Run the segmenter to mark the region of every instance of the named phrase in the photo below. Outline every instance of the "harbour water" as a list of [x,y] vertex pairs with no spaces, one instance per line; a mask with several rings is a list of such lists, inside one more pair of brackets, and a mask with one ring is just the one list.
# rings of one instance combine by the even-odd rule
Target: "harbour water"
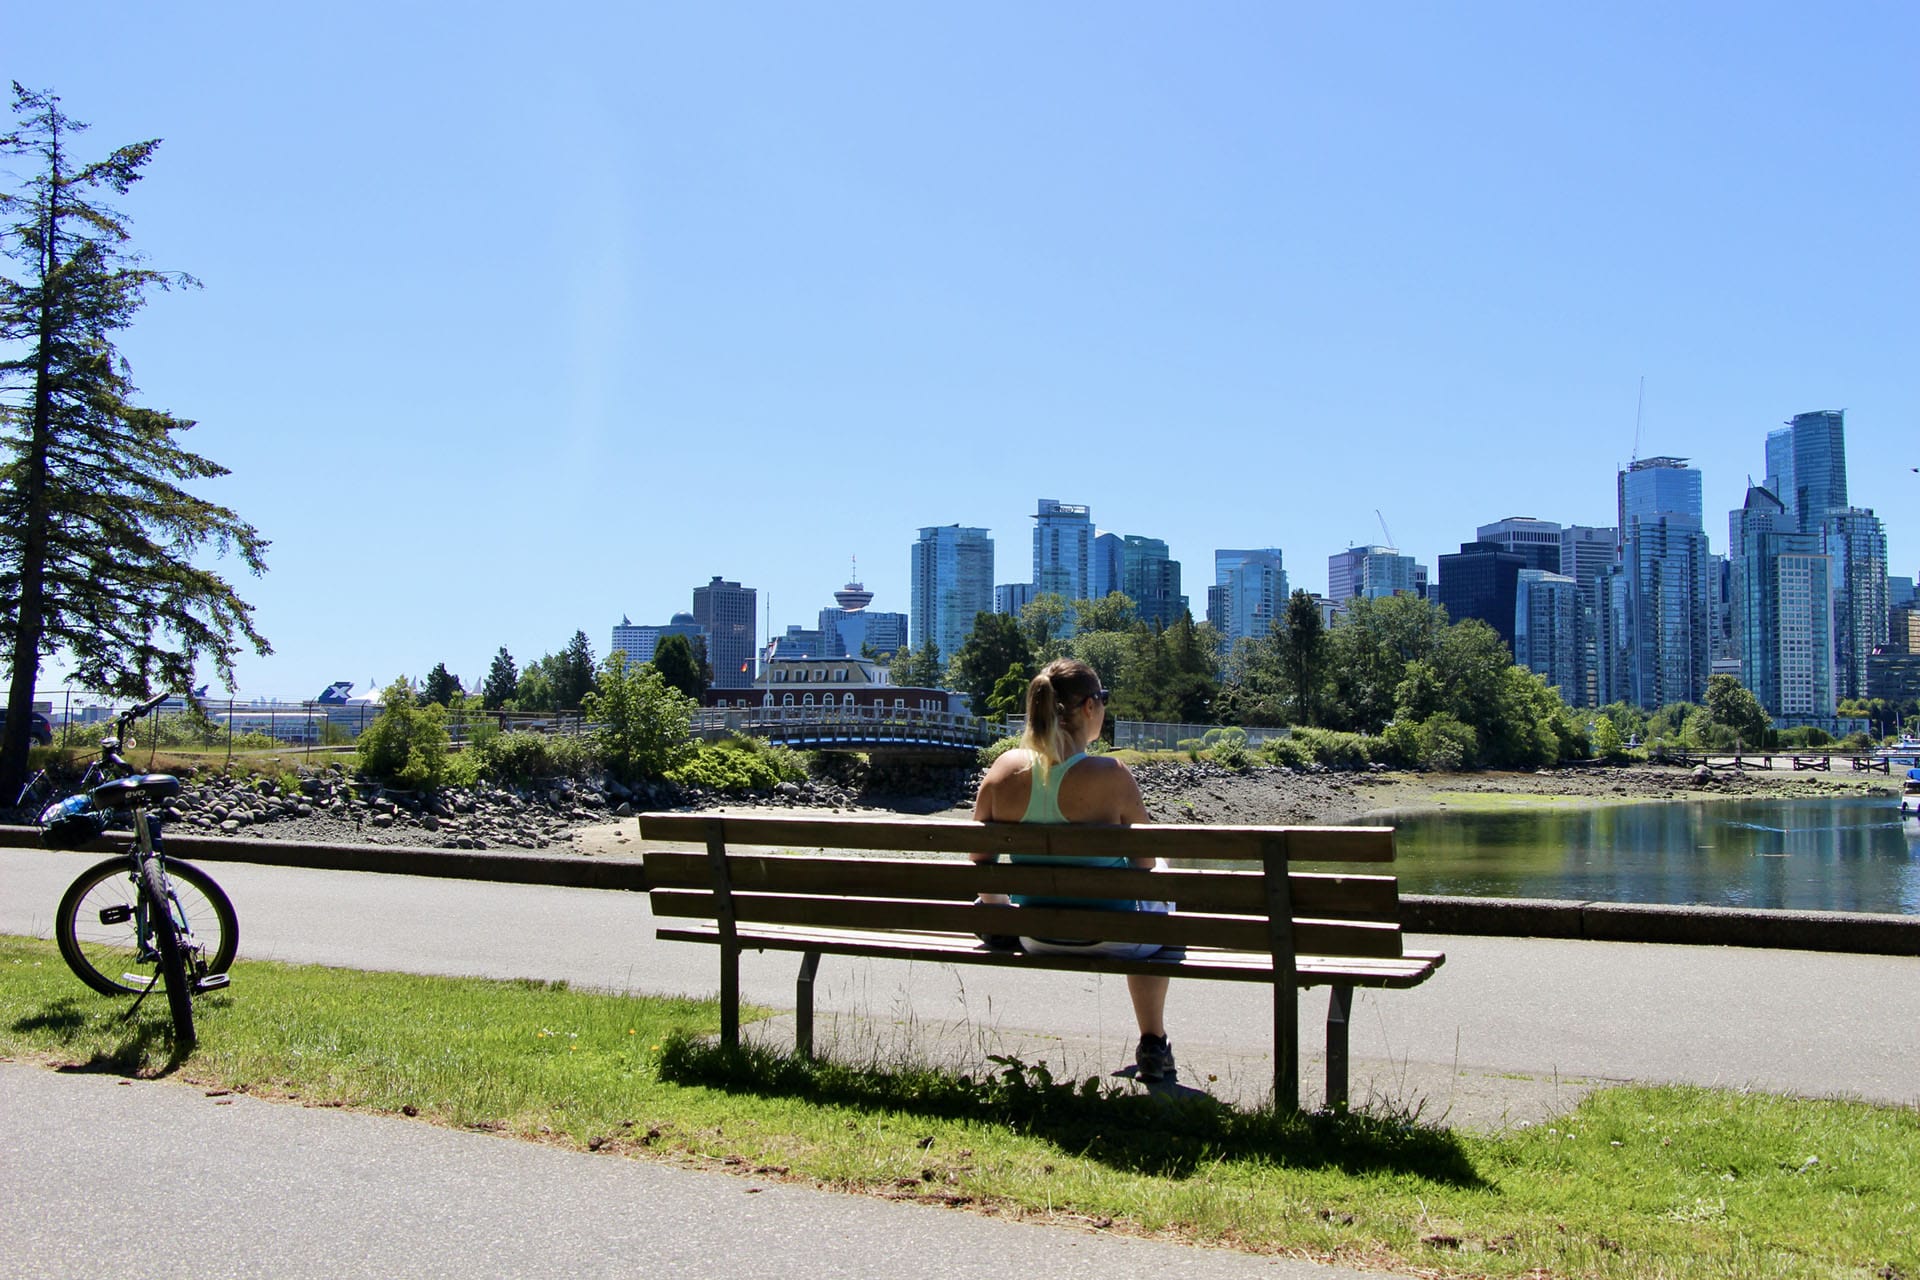
[[1539,809],[1491,814],[1445,813],[1396,816],[1398,859],[1395,867],[1403,892],[1468,896],[1542,898],[1763,908],[1856,911],[1920,915],[1920,819],[1902,819],[1890,797],[1641,804],[1572,810]]

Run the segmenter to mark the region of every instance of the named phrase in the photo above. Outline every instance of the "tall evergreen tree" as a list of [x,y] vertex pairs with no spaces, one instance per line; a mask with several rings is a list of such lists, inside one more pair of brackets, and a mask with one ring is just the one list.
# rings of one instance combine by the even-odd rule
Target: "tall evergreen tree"
[[693,643],[685,635],[668,635],[659,640],[651,663],[668,686],[677,690],[698,703],[704,696],[707,687]]
[[985,715],[995,686],[1011,667],[1017,664],[1032,669],[1035,657],[1018,621],[1009,615],[983,611],[976,614],[975,624],[954,660],[953,671],[955,687],[969,695],[973,714]]
[[938,689],[946,687],[946,667],[934,638],[928,636],[918,651],[904,647],[895,654],[889,666],[889,680],[896,686]]
[[425,679],[419,699],[421,704],[437,704],[443,707],[451,707],[456,696],[464,693],[463,685],[458,677],[449,672],[444,662],[437,662]]
[[1295,724],[1318,726],[1324,687],[1327,681],[1327,641],[1323,615],[1311,592],[1296,589],[1289,598],[1283,625],[1276,624],[1271,631],[1278,650],[1278,668],[1285,696],[1290,702]]
[[14,128],[0,136],[0,155],[30,159],[29,175],[17,190],[0,193],[0,251],[15,265],[0,276],[0,647],[11,667],[5,739],[0,741],[0,792],[10,795],[24,777],[34,689],[44,655],[63,652],[79,684],[123,696],[144,695],[152,682],[184,687],[203,656],[229,681],[242,643],[263,656],[272,650],[253,625],[253,611],[226,580],[200,563],[206,550],[235,553],[252,574],[263,572],[267,541],[232,511],[189,494],[180,484],[224,476],[226,469],[184,448],[176,437],[193,422],[132,403],[136,388],[111,339],[131,324],[150,290],[197,283],[187,275],[149,269],[131,248],[126,221],[99,195],[126,194],[154,153],[159,140],[129,144],[92,163],[77,161],[69,147],[85,126],[62,113],[57,96],[13,85]]
[[572,710],[582,707],[586,694],[596,687],[598,671],[591,645],[584,631],[578,631],[561,654],[554,681],[554,697],[556,710]]
[[514,660],[508,650],[502,645],[493,659],[482,688],[482,706],[489,710],[498,710],[517,695],[518,673]]

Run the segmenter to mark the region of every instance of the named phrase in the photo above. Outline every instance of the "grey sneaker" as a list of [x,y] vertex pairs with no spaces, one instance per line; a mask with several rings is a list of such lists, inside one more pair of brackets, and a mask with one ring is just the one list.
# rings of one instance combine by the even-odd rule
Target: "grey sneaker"
[[1174,1055],[1167,1037],[1142,1035],[1137,1046],[1135,1079],[1148,1084],[1176,1076],[1177,1072]]

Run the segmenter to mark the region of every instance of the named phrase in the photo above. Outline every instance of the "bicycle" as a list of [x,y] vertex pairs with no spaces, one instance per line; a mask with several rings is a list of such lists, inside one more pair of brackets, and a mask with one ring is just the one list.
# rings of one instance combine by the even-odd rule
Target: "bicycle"
[[[120,755],[122,746],[132,747],[131,727],[167,699],[164,694],[117,716],[113,734],[102,738],[98,767],[112,779],[46,807],[39,818],[44,843],[55,849],[80,849],[105,832],[111,818],[130,817],[134,838],[124,854],[93,865],[70,885],[57,908],[54,933],[62,957],[83,983],[104,994],[138,996],[125,1016],[130,1018],[157,983],[166,989],[176,1048],[185,1049],[195,1042],[192,997],[226,987],[238,942],[237,918],[227,894],[198,866],[164,857],[161,823],[151,810],[180,791],[180,781],[172,775],[139,772]],[[134,971],[150,964],[152,973]]]

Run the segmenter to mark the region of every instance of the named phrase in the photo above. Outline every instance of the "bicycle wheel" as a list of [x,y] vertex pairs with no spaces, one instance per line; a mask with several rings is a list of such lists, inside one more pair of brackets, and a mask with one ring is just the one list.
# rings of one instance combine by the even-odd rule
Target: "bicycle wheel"
[[[64,960],[83,982],[106,995],[141,994],[153,983],[158,958],[149,940],[143,945],[140,929],[139,890],[129,860],[125,856],[97,863],[75,880],[62,898],[55,920],[55,937]],[[207,973],[225,973],[236,955],[238,938],[237,921],[232,904],[218,885],[195,865],[171,860],[166,868],[179,919],[191,933],[189,968]],[[113,923],[102,922],[102,911],[115,919]]]
[[175,1047],[191,1045],[195,1039],[191,988],[189,984],[187,957],[175,918],[170,887],[164,866],[158,857],[148,856],[141,864],[142,886],[175,1034]]

